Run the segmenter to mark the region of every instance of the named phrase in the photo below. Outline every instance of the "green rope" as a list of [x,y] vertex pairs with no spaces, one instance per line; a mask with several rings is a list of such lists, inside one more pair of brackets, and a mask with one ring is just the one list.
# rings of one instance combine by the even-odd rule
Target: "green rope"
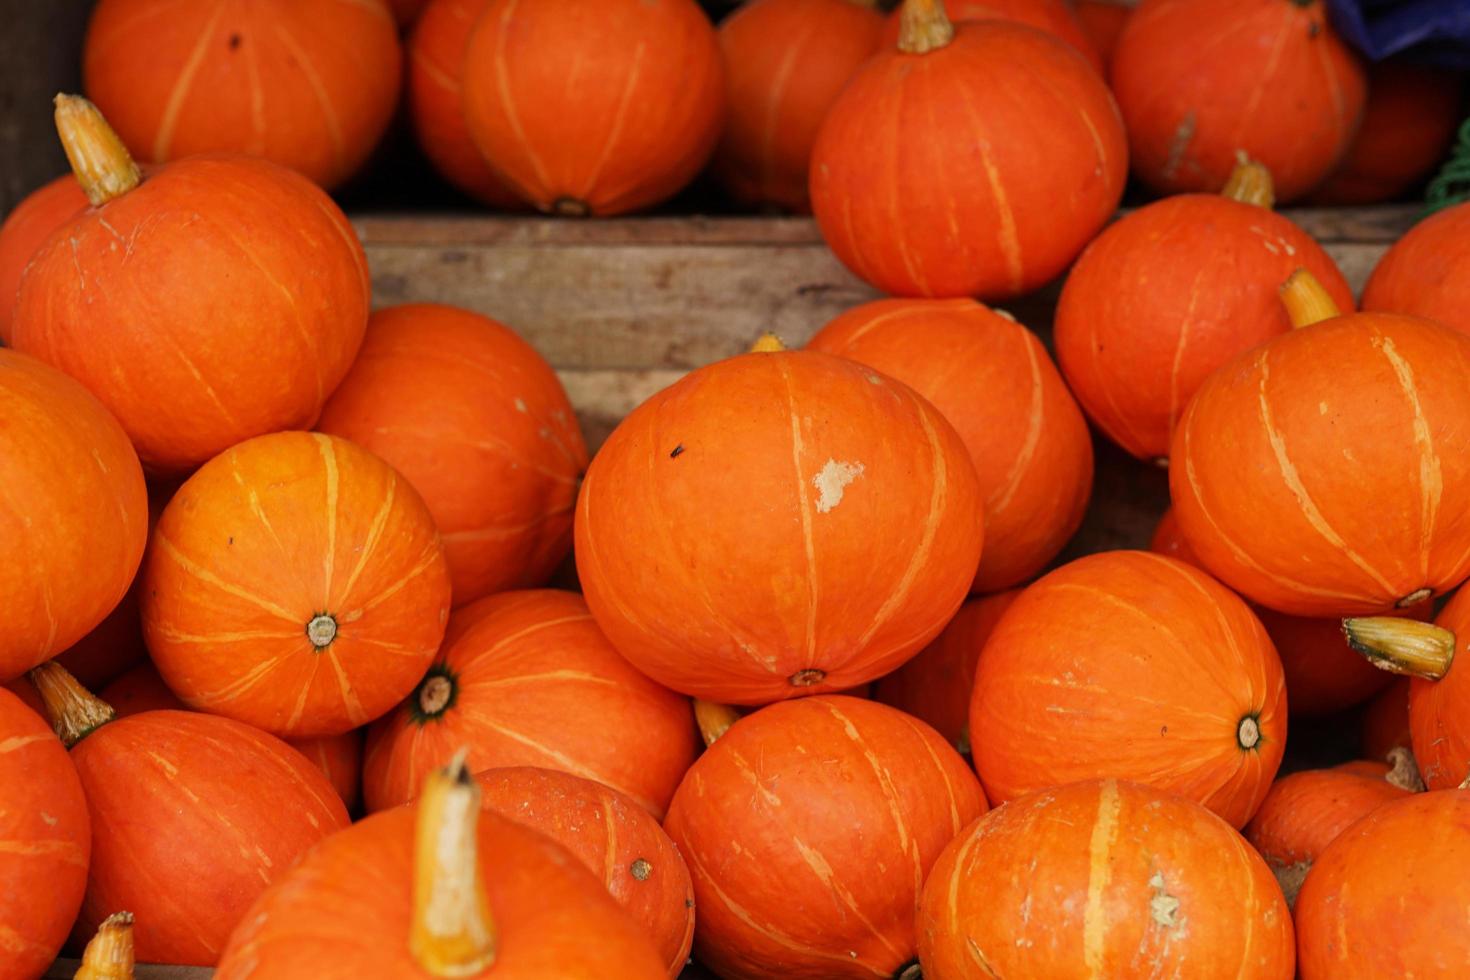
[[1426,215],[1470,199],[1470,118],[1461,125],[1458,134],[1458,139],[1449,159],[1429,183],[1426,190]]

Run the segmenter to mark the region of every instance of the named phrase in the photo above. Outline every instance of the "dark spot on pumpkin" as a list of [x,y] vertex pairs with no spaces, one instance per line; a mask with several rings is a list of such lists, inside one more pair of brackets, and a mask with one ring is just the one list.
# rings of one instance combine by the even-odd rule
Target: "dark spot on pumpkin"
[[1168,731],[1168,727],[1166,723],[1160,727],[1160,736],[1166,736]]
[[671,451],[670,456],[671,460],[679,456],[685,451],[683,445],[679,444]]
[[630,865],[630,873],[636,880],[645,881],[650,877],[652,871],[652,867],[650,862],[642,858],[638,858]]
[[694,903],[692,899],[686,898],[685,901],[686,908],[694,909]]
[[228,43],[229,49],[233,51],[238,49],[241,45],[243,41],[242,36],[238,33],[233,33],[229,36]]
[[1316,38],[1322,33],[1322,26],[1318,21],[1313,21],[1309,26],[1308,34],[1310,38]]
[[228,545],[232,546],[234,542],[234,539],[231,535],[227,540]]

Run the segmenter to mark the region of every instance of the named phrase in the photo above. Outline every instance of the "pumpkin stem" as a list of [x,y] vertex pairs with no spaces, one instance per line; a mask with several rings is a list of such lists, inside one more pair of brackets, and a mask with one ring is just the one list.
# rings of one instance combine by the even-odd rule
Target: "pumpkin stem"
[[327,613],[322,613],[313,617],[306,625],[306,635],[315,648],[319,651],[330,646],[337,637],[338,625],[334,617]]
[[1314,275],[1304,268],[1298,268],[1288,278],[1280,289],[1281,298],[1293,327],[1297,329],[1339,316],[1341,312],[1334,301]]
[[785,352],[787,349],[780,339],[772,332],[767,331],[761,334],[749,349],[749,353]]
[[947,46],[953,39],[955,30],[945,11],[943,0],[904,0],[900,18],[899,51],[911,54],[924,54]]
[[1252,160],[1242,151],[1237,151],[1237,162],[1221,192],[1222,196],[1243,203],[1255,205],[1269,210],[1275,205],[1274,184],[1270,171],[1262,164]]
[[923,976],[923,971],[919,962],[915,961],[904,965],[894,976],[894,980],[922,980]]
[[1420,773],[1415,756],[1409,748],[1396,747],[1388,753],[1387,758],[1393,768],[1383,777],[1390,784],[1412,793],[1425,792],[1427,788]]
[[706,746],[710,746],[732,726],[741,717],[736,709],[731,706],[701,699],[694,699],[694,711],[697,724]]
[[134,951],[133,928],[134,916],[128,912],[117,912],[104,920],[86,947],[78,970],[74,975],[74,980],[134,980]]
[[449,978],[474,976],[490,967],[496,956],[497,932],[483,884],[478,853],[481,790],[466,767],[467,748],[461,748],[447,767],[432,772],[425,782],[417,807],[412,921],[409,941],[410,951],[418,965],[432,976]]
[[1262,740],[1262,736],[1258,718],[1253,715],[1246,715],[1239,723],[1237,733],[1238,745],[1243,749],[1250,750],[1256,748]]
[[1456,641],[1455,633],[1438,626],[1404,618],[1379,616],[1348,618],[1341,622],[1349,646],[1382,670],[1436,681],[1443,678],[1454,660]]
[[54,730],[65,746],[70,748],[97,728],[113,720],[116,716],[114,709],[87,690],[69,671],[54,661],[49,661],[29,670],[28,677],[40,695]]
[[558,197],[552,204],[551,211],[555,214],[561,216],[583,218],[591,215],[591,208],[587,203],[579,199],[567,196]]
[[96,107],[84,97],[59,93],[54,100],[54,117],[60,140],[75,175],[92,206],[100,206],[134,189],[141,181],[141,172],[121,140]]

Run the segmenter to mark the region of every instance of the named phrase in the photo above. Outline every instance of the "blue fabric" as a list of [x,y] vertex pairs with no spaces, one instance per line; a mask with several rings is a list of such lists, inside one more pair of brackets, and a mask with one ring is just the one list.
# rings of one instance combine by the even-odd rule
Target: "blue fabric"
[[1346,40],[1371,60],[1378,61],[1402,52],[1406,60],[1452,68],[1470,68],[1470,0],[1327,0],[1333,24]]

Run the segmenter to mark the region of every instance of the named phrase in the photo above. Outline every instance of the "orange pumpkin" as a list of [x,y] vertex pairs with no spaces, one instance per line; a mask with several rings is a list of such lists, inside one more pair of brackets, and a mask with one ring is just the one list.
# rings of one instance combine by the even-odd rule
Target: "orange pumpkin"
[[977,662],[982,648],[1002,616],[1020,592],[1014,590],[968,601],[939,636],[899,669],[877,681],[873,690],[873,699],[902,710],[932,726],[962,753],[970,753],[969,711]]
[[658,948],[671,978],[678,977],[686,964],[694,932],[694,898],[689,873],[675,845],[651,815],[624,794],[596,782],[550,769],[520,767],[493,769],[476,776],[482,790],[482,808],[540,832],[562,846],[604,882],[613,898],[643,927]]
[[1401,677],[1391,681],[1383,691],[1369,702],[1363,713],[1360,731],[1361,754],[1371,759],[1384,759],[1394,748],[1409,748],[1412,744],[1409,708],[1410,677]]
[[553,3],[518,0],[488,0],[468,40],[463,81],[464,114],[471,137],[493,170],[521,196],[543,211],[569,215],[613,215],[643,209],[665,200],[684,187],[701,170],[718,141],[725,111],[724,83],[715,31],[695,0],[559,0]]
[[408,110],[420,147],[439,173],[459,190],[495,208],[505,210],[522,210],[526,205],[486,163],[471,139],[464,116],[462,85],[465,51],[471,31],[488,0],[431,0],[416,21],[407,42],[407,68],[406,95]]
[[1272,177],[1256,163],[1241,163],[1222,194],[1182,194],[1143,207],[1110,226],[1089,245],[1067,277],[1056,312],[1054,341],[1060,366],[1087,415],[1117,444],[1142,459],[1167,459],[1174,427],[1192,395],[1212,372],[1238,355],[1292,328],[1278,293],[1280,285],[1298,266],[1309,268],[1343,309],[1352,309],[1353,293],[1333,260],[1312,238],[1289,219],[1271,211]]
[[1169,481],[1175,514],[1194,554],[1215,576],[1256,603],[1293,615],[1325,617],[1405,608],[1456,586],[1470,573],[1470,525],[1457,519],[1470,505],[1470,456],[1450,450],[1470,427],[1470,390],[1464,383],[1464,365],[1470,364],[1470,337],[1413,317],[1367,313],[1338,316],[1333,302],[1308,273],[1297,272],[1282,292],[1296,324],[1303,326],[1242,355],[1207,379],[1190,403],[1174,435]]
[[825,114],[854,73],[876,50],[884,22],[868,0],[753,0],[736,9],[719,27],[718,36],[723,62],[729,113],[714,160],[714,172],[733,196],[742,203],[770,205],[798,212],[809,212],[808,175],[812,148]]
[[1133,11],[1134,0],[1075,0],[1074,12],[1085,36],[1102,61],[1105,68],[1110,66],[1119,39]]
[[138,459],[119,424],[82,386],[36,359],[0,349],[0,487],[5,488],[0,508],[0,595],[5,596],[5,614],[0,629],[0,680],[10,680],[82,639],[112,611],[124,597],[142,558],[148,530],[146,490]]
[[4,802],[0,809],[0,959],[0,977],[4,980],[31,980],[42,975],[62,947],[83,900],[91,849],[90,823],[81,784],[65,750],[43,719],[7,690],[0,690],[0,786],[4,786]]
[[980,489],[962,439],[937,411],[911,389],[853,362],[817,352],[764,350],[698,369],[640,405],[619,425],[595,457],[582,486],[575,525],[577,569],[589,606],[613,646],[648,676],[675,690],[719,703],[756,704],[857,686],[897,668],[937,635],[962,603],[977,568],[983,536]]
[[[1104,63],[1076,14],[1064,0],[944,0],[944,10],[952,22],[991,20],[1007,21],[1034,28],[1056,38],[1075,50],[1100,74],[1104,69]],[[898,41],[901,30],[901,9],[895,9],[888,17],[883,37],[884,46],[891,46]]]
[[1470,938],[1464,929],[1465,910],[1470,904],[1470,789],[1417,794],[1382,805],[1341,833],[1317,858],[1295,904],[1300,977],[1304,980],[1366,980],[1387,977],[1452,977],[1462,975],[1470,956]]
[[1121,197],[1127,174],[1126,138],[1116,106],[1099,76],[1061,42],[1034,30],[998,20],[950,24],[937,0],[907,0],[899,46],[874,56],[852,80],[829,111],[812,154],[811,191],[813,209],[825,241],[854,273],[883,291],[898,296],[1003,298],[1026,293],[1059,275],[1111,216]]
[[387,127],[397,103],[402,57],[394,21],[383,0],[226,0],[207,4],[189,0],[100,0],[93,12],[82,53],[85,90],[112,122],[126,144],[140,159],[161,163],[203,153],[229,152],[261,157],[293,169],[328,189],[339,185],[363,165]]
[[997,624],[979,658],[970,713],[972,756],[989,800],[999,804],[1035,791],[1084,779],[1116,777],[1151,785],[1201,803],[1236,827],[1243,826],[1264,798],[1281,760],[1286,734],[1286,697],[1280,663],[1263,627],[1243,602],[1209,577],[1181,562],[1145,552],[1121,551],[1088,556],[1053,571],[1022,592]]
[[1011,587],[1036,575],[1062,548],[1081,524],[1092,488],[1093,452],[1087,425],[1040,340],[1026,328],[970,299],[950,300],[878,300],[847,311],[819,330],[807,347],[858,361],[910,386],[929,401],[953,424],[969,451],[984,497],[985,546],[972,590],[983,593]]
[[24,278],[12,328],[14,347],[44,359],[81,381],[117,416],[145,464],[156,471],[184,473],[230,446],[254,435],[312,424],[328,394],[344,377],[361,341],[368,313],[368,280],[365,256],[346,218],[318,187],[275,165],[242,157],[202,157],[160,167],[143,180],[101,116],[85,100],[58,96],[58,129],[94,207],[67,224],[36,254]]
[[1464,652],[1470,645],[1470,592],[1462,589],[1450,601],[1435,620],[1436,624],[1452,632],[1456,638],[1455,655],[1438,681],[1416,677],[1411,682],[1408,702],[1412,747],[1427,786],[1435,790],[1457,787],[1470,778],[1470,655]]
[[0,224],[0,343],[10,344],[10,326],[23,272],[33,256],[55,231],[88,207],[87,198],[73,175],[67,174],[38,188],[20,202]]
[[231,717],[284,736],[337,735],[381,716],[413,688],[431,662],[444,632],[451,597],[448,572],[432,517],[415,491],[385,463],[350,442],[330,436],[294,432],[264,436],[240,444],[205,465],[183,485],[165,509],[153,536],[144,570],[143,624],[152,659],[170,688],[190,707]]
[[318,429],[359,444],[391,464],[422,495],[442,534],[457,606],[494,592],[544,584],[571,548],[572,516],[579,480],[587,464],[587,452],[573,409],[554,371],[531,346],[502,324],[470,311],[433,304],[413,304],[374,312],[359,359],[323,410]]
[[1126,122],[1134,175],[1158,192],[1215,191],[1224,184],[1241,150],[1268,168],[1275,179],[1278,199],[1289,202],[1302,196],[1330,175],[1343,159],[1356,132],[1365,102],[1366,76],[1359,59],[1331,27],[1324,0],[1143,0],[1127,21],[1111,63],[1112,88]]
[[700,961],[725,978],[896,976],[915,957],[915,903],[926,872],[949,840],[987,807],[984,796],[964,761],[933,729],[887,706],[838,695],[772,705],[734,723],[691,768],[673,801],[665,826],[690,867],[697,903],[695,950]]
[[1079,783],[1031,795],[986,814],[947,846],[928,878],[920,906],[920,958],[924,976],[958,980],[1021,977],[1237,976],[1268,980],[1292,980],[1294,954],[1291,916],[1263,861],[1218,817],[1190,801],[1137,784],[1105,780]]
[[1376,265],[1363,292],[1362,307],[1365,311],[1405,314],[1428,318],[1465,333],[1470,333],[1470,253],[1465,244],[1470,238],[1470,203],[1462,203],[1433,214],[1418,223],[1389,248]]

